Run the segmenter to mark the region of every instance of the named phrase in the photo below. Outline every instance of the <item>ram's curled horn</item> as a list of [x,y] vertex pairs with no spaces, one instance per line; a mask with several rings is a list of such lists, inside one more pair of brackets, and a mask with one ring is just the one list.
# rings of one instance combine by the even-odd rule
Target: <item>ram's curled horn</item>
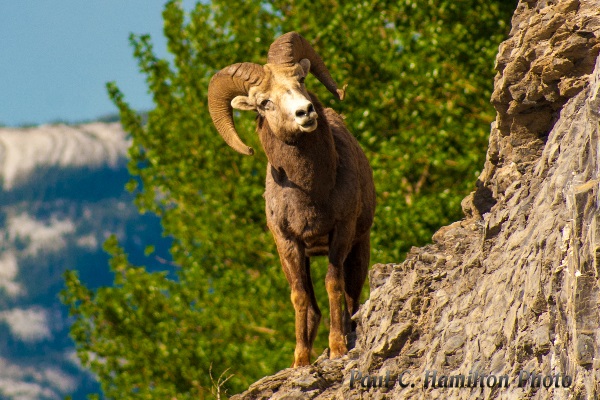
[[208,108],[213,122],[219,133],[230,147],[242,154],[247,155],[252,155],[255,151],[243,143],[236,131],[233,119],[233,110],[231,102],[236,96],[247,95],[250,88],[260,84],[264,75],[264,71],[263,66],[257,64],[247,63],[237,63],[224,68],[215,74],[210,81],[208,89]]
[[290,32],[281,36],[271,44],[268,55],[268,63],[275,64],[294,64],[305,58],[309,60],[311,64],[310,72],[333,94],[341,100],[345,98],[345,92],[346,84],[343,89],[338,89],[336,84],[321,58],[307,41],[301,35],[296,32]]

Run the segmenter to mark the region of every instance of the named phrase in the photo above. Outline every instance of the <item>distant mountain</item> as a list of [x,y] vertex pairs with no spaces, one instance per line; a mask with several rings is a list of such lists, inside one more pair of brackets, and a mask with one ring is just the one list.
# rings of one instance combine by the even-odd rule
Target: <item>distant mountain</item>
[[69,337],[69,319],[65,308],[57,298],[64,285],[62,275],[66,269],[77,269],[84,283],[93,287],[110,284],[113,280],[108,268],[108,257],[102,250],[102,244],[109,235],[116,234],[134,261],[154,269],[165,269],[163,265],[142,255],[147,244],[155,244],[159,256],[168,259],[169,240],[163,238],[160,223],[155,216],[139,215],[132,201],[134,197],[123,189],[130,177],[126,167],[126,155],[129,141],[118,123],[96,123],[73,126],[47,125],[30,128],[0,128],[0,399],[61,399],[70,394],[75,399],[84,399],[86,394],[99,389],[95,379],[79,366],[73,343]]

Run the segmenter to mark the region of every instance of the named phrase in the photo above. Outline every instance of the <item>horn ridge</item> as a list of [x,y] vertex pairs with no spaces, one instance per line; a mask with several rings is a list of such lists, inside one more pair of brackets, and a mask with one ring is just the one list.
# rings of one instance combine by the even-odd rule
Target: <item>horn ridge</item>
[[264,70],[262,66],[257,64],[245,62],[233,64],[222,69],[211,78],[208,88],[208,107],[213,123],[226,143],[235,150],[244,155],[251,155],[255,152],[252,148],[244,144],[237,133],[233,118],[233,109],[230,102],[237,96],[247,95],[250,88],[261,83],[264,75]]
[[275,64],[294,64],[305,58],[311,62],[310,72],[335,96],[342,101],[345,96],[345,85],[343,89],[338,89],[336,84],[329,72],[322,59],[306,39],[296,32],[288,32],[278,38],[271,44],[268,55],[268,63]]

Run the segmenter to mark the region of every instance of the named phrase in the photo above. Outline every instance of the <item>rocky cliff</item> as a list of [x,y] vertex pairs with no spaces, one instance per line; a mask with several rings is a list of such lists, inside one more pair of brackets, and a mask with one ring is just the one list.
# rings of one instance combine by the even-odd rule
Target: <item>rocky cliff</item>
[[355,317],[358,324],[356,347],[341,360],[328,360],[325,353],[311,367],[287,369],[254,384],[235,399],[374,398],[524,398],[591,399],[600,397],[600,217],[598,206],[600,199],[599,129],[600,112],[600,0],[521,0],[513,18],[511,36],[499,47],[493,104],[497,111],[497,119],[492,125],[486,163],[473,193],[463,200],[464,219],[438,230],[431,245],[412,249],[402,264],[374,265],[370,273],[371,295]]

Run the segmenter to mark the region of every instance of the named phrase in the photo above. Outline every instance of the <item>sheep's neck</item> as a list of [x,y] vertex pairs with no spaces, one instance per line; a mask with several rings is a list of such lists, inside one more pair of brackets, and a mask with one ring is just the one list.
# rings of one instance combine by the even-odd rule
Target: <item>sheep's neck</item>
[[326,200],[335,185],[338,160],[333,137],[324,116],[320,113],[319,120],[319,125],[315,131],[302,135],[296,143],[288,144],[282,141],[274,135],[265,120],[259,129],[261,141],[272,169],[271,173],[278,184],[296,188],[317,199]]

